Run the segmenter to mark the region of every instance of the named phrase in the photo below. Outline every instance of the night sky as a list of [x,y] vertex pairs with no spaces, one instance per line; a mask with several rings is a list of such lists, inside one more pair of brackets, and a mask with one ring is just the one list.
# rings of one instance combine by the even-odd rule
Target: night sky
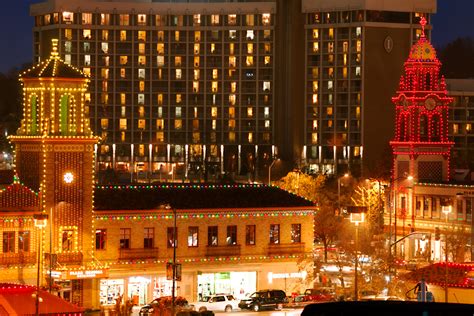
[[[32,34],[33,18],[29,16],[29,4],[34,3],[41,2],[41,0],[4,0],[2,4],[0,15],[0,56],[0,72],[5,72],[14,67],[19,67],[24,63],[31,62],[32,58]],[[474,21],[472,14],[474,11],[474,0],[438,0],[438,12],[433,18],[432,22],[434,26],[433,37],[433,42],[436,47],[443,45],[458,37],[463,37],[467,36],[474,37]]]

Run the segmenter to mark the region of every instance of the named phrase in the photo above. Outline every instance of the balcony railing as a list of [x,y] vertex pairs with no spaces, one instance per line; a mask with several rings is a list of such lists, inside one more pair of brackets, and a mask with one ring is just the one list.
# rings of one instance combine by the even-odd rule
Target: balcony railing
[[207,246],[206,251],[206,256],[237,256],[241,254],[241,246],[239,245],[227,245],[223,246]]
[[33,264],[36,262],[37,258],[36,259],[37,253],[35,252],[23,252],[15,253],[11,252],[13,253],[0,253],[0,265],[22,264]]
[[56,256],[57,263],[62,264],[78,264],[78,265],[82,264],[83,256],[84,255],[80,252],[71,252],[69,253],[57,253]]
[[154,259],[158,258],[159,253],[158,248],[132,248],[128,249],[119,249],[119,260],[134,259]]
[[292,254],[296,254],[303,253],[305,244],[303,243],[287,243],[283,244],[270,244],[268,247],[268,255],[273,255]]

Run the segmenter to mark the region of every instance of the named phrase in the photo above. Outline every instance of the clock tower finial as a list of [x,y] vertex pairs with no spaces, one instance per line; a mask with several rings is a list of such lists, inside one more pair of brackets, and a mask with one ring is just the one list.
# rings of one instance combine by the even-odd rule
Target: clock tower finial
[[422,28],[422,32],[421,37],[425,37],[425,27],[427,23],[427,21],[425,17],[423,15],[420,19],[420,22],[419,22]]

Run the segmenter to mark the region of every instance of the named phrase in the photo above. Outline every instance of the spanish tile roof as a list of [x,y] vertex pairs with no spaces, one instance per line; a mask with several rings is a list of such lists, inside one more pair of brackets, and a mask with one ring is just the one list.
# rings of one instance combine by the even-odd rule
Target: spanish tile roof
[[228,185],[200,185],[186,184],[180,185],[168,184],[154,186],[152,185],[138,185],[116,186],[112,185],[96,187],[94,194],[94,202],[95,210],[145,210],[157,209],[166,204],[168,204],[177,209],[205,209],[228,208],[254,208],[277,207],[306,207],[315,206],[312,202],[291,193],[275,187],[263,185],[240,185],[236,184]]

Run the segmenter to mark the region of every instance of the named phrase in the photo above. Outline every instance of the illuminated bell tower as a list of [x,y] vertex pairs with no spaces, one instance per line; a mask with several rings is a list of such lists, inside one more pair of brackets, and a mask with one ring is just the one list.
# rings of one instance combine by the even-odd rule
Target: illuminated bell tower
[[40,211],[49,215],[47,231],[52,227],[51,240],[46,233],[44,253],[51,252],[57,256],[57,262],[63,267],[73,266],[79,267],[90,261],[94,251],[92,230],[94,171],[94,146],[98,140],[91,132],[85,106],[85,94],[89,80],[81,71],[65,63],[59,58],[57,50],[57,40],[53,39],[51,57],[21,74],[20,79],[23,85],[23,119],[16,136],[9,137],[15,148],[15,166],[17,174],[25,185],[41,193]]
[[449,167],[451,149],[454,143],[448,140],[448,113],[449,105],[453,99],[447,96],[445,79],[440,74],[441,62],[437,59],[435,50],[425,35],[424,30],[426,21],[423,17],[420,22],[422,26],[422,34],[417,43],[413,45],[408,58],[404,65],[404,74],[400,79],[399,89],[396,96],[391,99],[396,108],[395,139],[390,142],[394,154],[393,179],[401,179],[410,174],[416,182],[438,182],[449,181],[450,173]]

